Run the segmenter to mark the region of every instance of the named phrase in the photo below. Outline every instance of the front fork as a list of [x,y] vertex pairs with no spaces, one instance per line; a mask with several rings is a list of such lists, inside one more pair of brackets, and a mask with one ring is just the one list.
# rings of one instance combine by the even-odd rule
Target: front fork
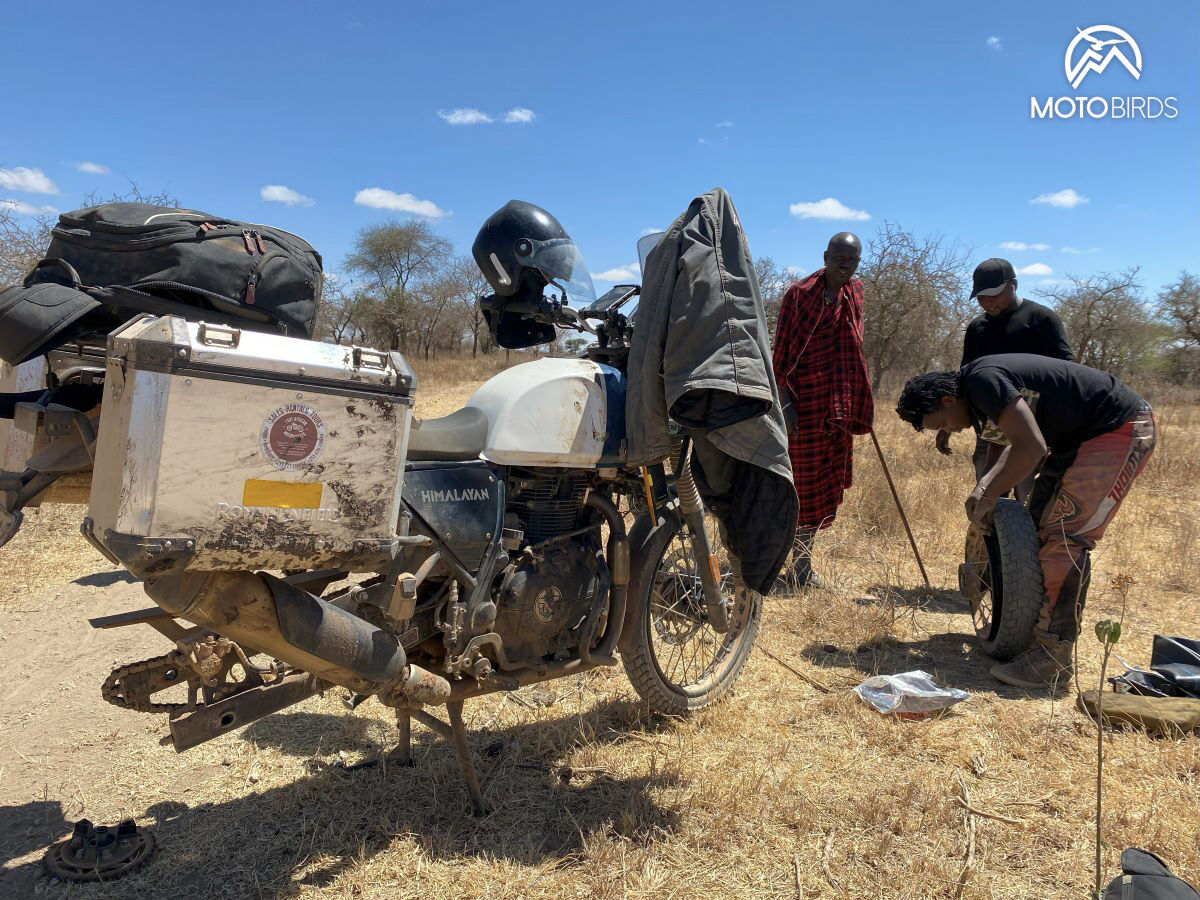
[[720,589],[721,572],[719,562],[712,550],[706,527],[704,506],[696,486],[691,467],[692,443],[690,438],[685,438],[676,469],[676,480],[681,518],[691,535],[694,561],[701,581],[709,626],[720,635],[728,631],[728,607]]

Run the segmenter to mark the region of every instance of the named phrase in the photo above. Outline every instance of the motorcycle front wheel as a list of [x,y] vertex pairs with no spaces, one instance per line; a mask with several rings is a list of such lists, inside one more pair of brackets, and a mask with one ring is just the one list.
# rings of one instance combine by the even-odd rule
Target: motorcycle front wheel
[[722,564],[721,589],[729,608],[729,626],[725,634],[718,634],[707,622],[702,586],[692,551],[692,540],[685,526],[674,519],[650,532],[631,572],[629,591],[630,612],[621,641],[621,657],[625,671],[636,692],[659,714],[680,715],[710,707],[728,692],[744,667],[759,629],[760,597],[746,590],[735,592],[727,561]]

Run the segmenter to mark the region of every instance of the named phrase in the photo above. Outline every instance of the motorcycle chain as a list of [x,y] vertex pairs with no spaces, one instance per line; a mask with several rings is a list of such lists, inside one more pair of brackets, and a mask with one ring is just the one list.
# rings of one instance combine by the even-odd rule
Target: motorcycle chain
[[[116,706],[146,713],[172,713],[193,707],[195,703],[166,703],[154,702],[151,698],[154,693],[183,682],[190,684],[199,679],[190,672],[183,654],[178,651],[173,652],[115,668],[104,682],[101,690],[103,699]],[[175,677],[168,677],[174,671]]]

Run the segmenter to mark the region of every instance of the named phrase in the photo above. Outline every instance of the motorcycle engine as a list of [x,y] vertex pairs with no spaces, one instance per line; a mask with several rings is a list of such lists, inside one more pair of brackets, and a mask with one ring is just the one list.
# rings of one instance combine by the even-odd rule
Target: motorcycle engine
[[594,538],[586,536],[570,543],[546,549],[534,556],[524,555],[510,566],[500,587],[495,630],[502,636],[506,654],[514,662],[535,665],[548,658],[565,658],[571,650],[579,645],[584,625],[590,613],[598,583],[597,544]]

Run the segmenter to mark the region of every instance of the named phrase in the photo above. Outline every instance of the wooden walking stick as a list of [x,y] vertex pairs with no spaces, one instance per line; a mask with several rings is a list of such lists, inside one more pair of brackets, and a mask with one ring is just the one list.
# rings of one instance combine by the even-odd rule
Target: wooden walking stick
[[883,471],[903,524],[926,587],[931,590],[931,584],[922,560],[905,512],[895,486],[876,434],[873,429],[869,432]]

